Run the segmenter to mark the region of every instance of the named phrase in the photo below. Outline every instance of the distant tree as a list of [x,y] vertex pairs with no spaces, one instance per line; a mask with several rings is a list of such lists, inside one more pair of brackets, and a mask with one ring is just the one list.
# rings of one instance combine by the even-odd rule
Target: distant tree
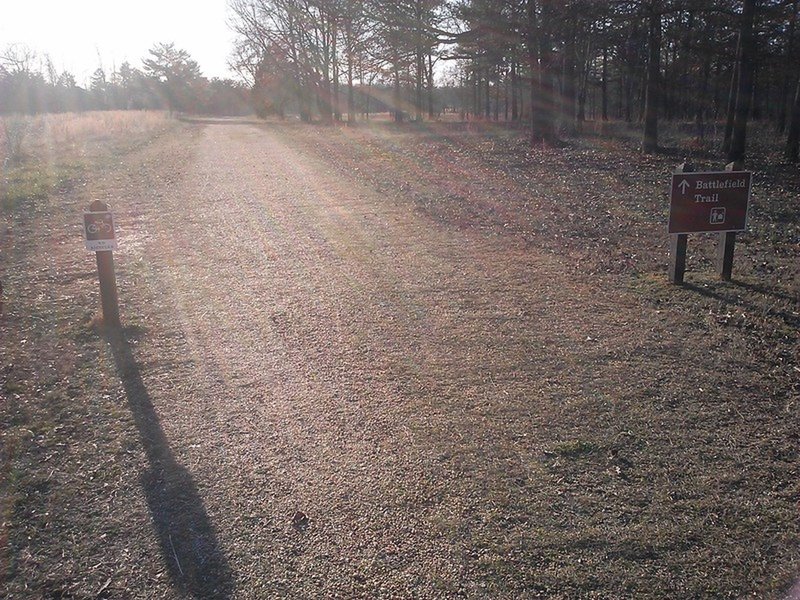
[[45,54],[43,59],[44,63],[44,69],[47,83],[52,86],[56,86],[58,81],[59,75],[55,66],[49,54]]
[[102,110],[109,108],[108,103],[108,83],[104,69],[102,67],[98,67],[91,76],[89,89],[92,95],[94,108]]
[[126,60],[120,65],[119,69],[111,74],[109,86],[112,106],[116,109],[127,109],[131,108],[131,86],[133,79],[134,70]]
[[44,107],[47,112],[63,112],[65,109],[65,99],[58,85],[60,77],[58,72],[50,56],[45,54],[42,61],[44,65],[42,69],[46,86]]
[[47,110],[48,100],[47,95],[47,84],[43,75],[35,69],[36,53],[25,45],[11,45],[0,53],[0,66],[4,72],[0,85],[0,112],[16,112],[34,114]]
[[60,105],[62,110],[75,112],[85,110],[89,107],[90,102],[86,91],[78,86],[75,77],[70,72],[64,71],[58,77],[56,86],[57,94],[60,100]]
[[75,77],[70,72],[64,71],[59,76],[57,81],[57,85],[62,88],[67,89],[72,89],[77,87],[77,83]]
[[191,57],[187,51],[175,48],[174,43],[159,43],[149,50],[149,58],[142,59],[145,73],[157,83],[158,89],[167,105],[170,112],[192,110],[197,102],[196,87],[201,78],[201,72],[198,64]]
[[29,75],[34,73],[34,65],[37,56],[35,51],[25,45],[19,44],[12,44],[0,53],[0,65],[9,75],[24,74]]
[[234,81],[230,79],[222,79],[214,78],[209,81],[206,88],[203,109],[205,113],[224,116],[233,116],[251,114],[252,110],[249,100],[250,90],[249,86],[241,82]]

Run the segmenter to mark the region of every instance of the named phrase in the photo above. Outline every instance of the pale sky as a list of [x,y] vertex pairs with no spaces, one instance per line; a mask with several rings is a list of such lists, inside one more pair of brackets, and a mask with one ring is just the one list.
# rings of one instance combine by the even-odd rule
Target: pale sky
[[0,0],[0,52],[11,44],[23,43],[41,55],[49,54],[59,72],[67,70],[74,74],[79,85],[84,85],[101,63],[107,74],[126,60],[134,67],[141,68],[141,60],[155,43],[174,42],[177,48],[184,49],[198,62],[205,77],[234,77],[225,64],[232,50],[234,35],[227,26],[227,0]]

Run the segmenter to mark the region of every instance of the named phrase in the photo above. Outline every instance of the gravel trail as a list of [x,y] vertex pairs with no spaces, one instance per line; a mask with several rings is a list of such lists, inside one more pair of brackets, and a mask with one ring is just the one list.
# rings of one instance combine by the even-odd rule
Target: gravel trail
[[587,386],[590,374],[573,372],[568,349],[592,336],[574,310],[586,311],[587,298],[576,298],[552,259],[440,227],[391,200],[342,177],[318,158],[294,148],[277,132],[247,126],[210,125],[200,139],[195,162],[149,217],[153,240],[143,249],[145,261],[154,268],[167,261],[150,286],[165,290],[190,349],[191,381],[172,381],[153,392],[167,439],[188,441],[174,447],[204,492],[208,513],[235,575],[237,589],[257,597],[263,592],[338,595],[389,593],[432,595],[464,592],[479,584],[474,575],[473,519],[485,517],[491,497],[520,493],[534,476],[528,455],[542,443],[547,381],[540,378],[537,365],[544,357]]

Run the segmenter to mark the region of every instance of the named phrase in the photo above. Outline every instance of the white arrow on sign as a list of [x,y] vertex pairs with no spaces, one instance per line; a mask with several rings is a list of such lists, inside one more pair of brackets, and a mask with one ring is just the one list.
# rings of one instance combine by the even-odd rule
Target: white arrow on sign
[[686,189],[690,187],[690,185],[687,180],[683,179],[681,182],[678,186],[681,190],[682,195],[686,195]]

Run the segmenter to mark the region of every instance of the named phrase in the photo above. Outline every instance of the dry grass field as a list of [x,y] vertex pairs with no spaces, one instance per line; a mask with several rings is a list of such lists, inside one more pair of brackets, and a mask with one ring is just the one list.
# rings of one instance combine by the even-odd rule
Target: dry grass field
[[150,111],[107,111],[101,112],[48,114],[30,117],[24,116],[0,116],[0,162],[20,163],[25,158],[45,160],[57,153],[62,154],[72,152],[85,153],[91,145],[102,141],[118,143],[125,138],[148,133],[164,127],[167,120],[165,113]]
[[[0,328],[0,592],[11,598],[790,598],[800,575],[800,344],[800,175],[769,152],[767,131],[752,135],[754,187],[749,230],[738,239],[733,282],[718,281],[713,268],[715,238],[691,235],[686,286],[667,284],[667,181],[674,167],[688,157],[700,169],[719,169],[711,141],[699,145],[680,127],[666,129],[662,154],[644,157],[635,151],[635,133],[619,123],[566,139],[562,147],[529,149],[523,132],[487,124],[365,125],[347,128],[225,120],[179,123],[159,115],[113,113],[26,120],[19,149],[5,121],[4,161],[0,261],[4,305]],[[107,331],[99,315],[94,259],[81,245],[80,211],[96,197],[112,204],[121,231],[117,263],[123,329]]]
[[98,166],[132,145],[172,126],[164,113],[140,111],[108,111],[106,112],[70,113],[34,116],[0,116],[0,207],[5,211],[18,210],[26,201],[46,199],[51,193],[79,181],[87,165]]

